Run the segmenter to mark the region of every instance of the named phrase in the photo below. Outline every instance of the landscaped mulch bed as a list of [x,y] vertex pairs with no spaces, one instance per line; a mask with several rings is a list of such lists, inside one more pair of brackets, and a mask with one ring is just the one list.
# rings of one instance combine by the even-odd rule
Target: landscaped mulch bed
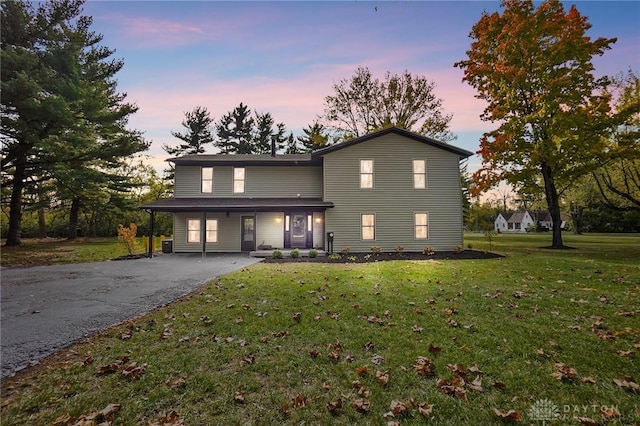
[[446,251],[436,252],[430,255],[426,255],[420,252],[404,252],[400,253],[392,252],[374,253],[370,252],[358,253],[339,253],[340,258],[333,258],[329,255],[325,256],[319,256],[314,258],[304,257],[293,258],[289,256],[285,256],[281,259],[270,257],[265,258],[264,262],[271,263],[289,263],[298,262],[309,263],[313,262],[320,263],[365,263],[395,260],[457,260],[480,259],[489,259],[505,257],[495,253],[471,250],[464,250],[459,252],[451,251]]

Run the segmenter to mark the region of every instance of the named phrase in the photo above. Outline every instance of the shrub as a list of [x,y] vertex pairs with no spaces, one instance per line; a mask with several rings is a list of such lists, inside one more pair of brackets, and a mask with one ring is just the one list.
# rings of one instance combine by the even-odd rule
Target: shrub
[[350,256],[349,255],[348,260],[352,262],[356,262],[357,261],[357,257],[355,256]]
[[343,248],[341,251],[342,254],[348,254],[350,251],[350,247],[346,246],[348,247]]
[[274,249],[272,255],[273,258],[276,259],[282,259],[283,257],[282,251],[279,249]]
[[337,253],[331,253],[328,257],[328,259],[333,260],[337,260],[341,259],[341,255]]
[[299,258],[300,256],[300,252],[298,248],[295,248],[291,250],[290,255],[291,258]]
[[316,258],[318,255],[318,251],[315,249],[310,249],[309,252],[309,257],[312,258]]
[[453,247],[453,249],[454,253],[459,254],[464,250],[464,247],[461,245],[457,245]]
[[404,247],[400,245],[396,246],[395,250],[396,252],[401,254],[404,250]]
[[375,253],[381,253],[381,247],[379,246],[372,246],[371,249],[372,252]]
[[121,224],[118,225],[118,240],[122,242],[125,246],[127,250],[129,255],[131,255],[134,253],[136,241],[137,225],[134,223],[130,223],[129,227],[125,227]]
[[425,246],[423,249],[423,254],[430,256],[435,254],[435,251],[429,246]]

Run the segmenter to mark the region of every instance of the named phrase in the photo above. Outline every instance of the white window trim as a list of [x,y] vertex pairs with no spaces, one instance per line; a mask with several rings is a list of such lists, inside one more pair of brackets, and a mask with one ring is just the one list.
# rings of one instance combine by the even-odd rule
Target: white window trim
[[[246,189],[246,168],[244,167],[234,167],[233,170],[233,192],[234,194],[238,194],[245,193]],[[237,179],[236,176],[236,170],[242,170],[242,179]],[[243,184],[241,190],[235,185],[239,183]]]
[[[200,243],[201,241],[201,219],[199,218],[187,218],[186,221],[186,242],[189,244],[193,244]],[[189,225],[191,221],[197,221],[198,225],[197,230],[195,229],[190,229]],[[191,239],[192,232],[197,232],[197,237],[197,239]],[[196,234],[192,234],[195,236]]]
[[[218,243],[219,222],[217,218],[213,218],[215,219],[207,219],[206,222],[205,239],[207,243]],[[215,232],[215,238],[209,239],[209,233],[211,232]],[[215,230],[210,229],[209,224],[211,223],[215,223]]]
[[[413,213],[414,219],[414,240],[418,240],[422,241],[431,239],[430,238],[430,226],[429,213],[424,211],[418,211],[420,212],[415,212]],[[418,214],[422,214],[426,215],[426,225],[418,225],[416,219]],[[418,237],[417,234],[417,230],[418,226],[422,226],[426,227],[426,237]]]
[[[200,171],[201,183],[201,193],[213,193],[214,189],[214,168],[212,167],[201,167]],[[206,179],[205,181],[204,174],[204,170],[206,169],[210,169],[211,171],[211,179]],[[210,190],[205,192],[204,187],[204,183],[210,181],[211,183]]]
[[[427,163],[426,159],[420,158],[414,158],[416,159],[412,159],[412,180],[413,188],[416,189],[427,189],[428,187],[427,174]],[[422,161],[424,164],[424,172],[421,173],[417,173],[415,169],[415,161]],[[424,177],[424,185],[425,186],[421,187],[416,186],[416,175],[423,175]]]
[[[374,189],[375,187],[375,163],[374,159],[360,159],[359,162],[359,188],[362,189]],[[362,167],[363,161],[370,161],[371,163],[371,173],[363,173],[362,171]],[[363,175],[368,175],[370,174],[371,176],[371,186],[363,186]]]
[[[360,216],[360,233],[361,241],[375,241],[376,239],[376,214],[374,213],[361,213]],[[364,238],[364,231],[363,216],[366,216],[365,215],[369,216],[373,216],[373,227],[369,226],[366,228],[372,228],[373,230],[373,238]]]

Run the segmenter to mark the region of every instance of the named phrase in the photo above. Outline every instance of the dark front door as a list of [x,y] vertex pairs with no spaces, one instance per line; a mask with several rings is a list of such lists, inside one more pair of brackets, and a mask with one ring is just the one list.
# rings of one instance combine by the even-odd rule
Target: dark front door
[[255,250],[255,217],[251,216],[242,216],[241,249],[243,251],[251,251]]
[[306,248],[307,236],[307,224],[306,222],[307,218],[307,214],[291,214],[291,248]]

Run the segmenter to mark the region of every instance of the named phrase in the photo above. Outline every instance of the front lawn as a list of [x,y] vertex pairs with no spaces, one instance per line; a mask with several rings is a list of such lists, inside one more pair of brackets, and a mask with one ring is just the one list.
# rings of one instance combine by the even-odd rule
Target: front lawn
[[[557,251],[536,248],[548,244],[549,235],[499,236],[492,241],[492,248],[507,257],[487,260],[397,261],[362,264],[258,264],[214,281],[187,299],[117,327],[61,353],[36,368],[2,381],[2,425],[69,425],[93,415],[113,420],[113,425],[316,424],[423,424],[426,418],[435,425],[489,425],[519,419],[522,424],[631,424],[639,422],[640,280],[640,239],[636,236],[566,236],[566,242],[577,250]],[[481,236],[467,238],[475,250],[484,250],[489,243]]]

